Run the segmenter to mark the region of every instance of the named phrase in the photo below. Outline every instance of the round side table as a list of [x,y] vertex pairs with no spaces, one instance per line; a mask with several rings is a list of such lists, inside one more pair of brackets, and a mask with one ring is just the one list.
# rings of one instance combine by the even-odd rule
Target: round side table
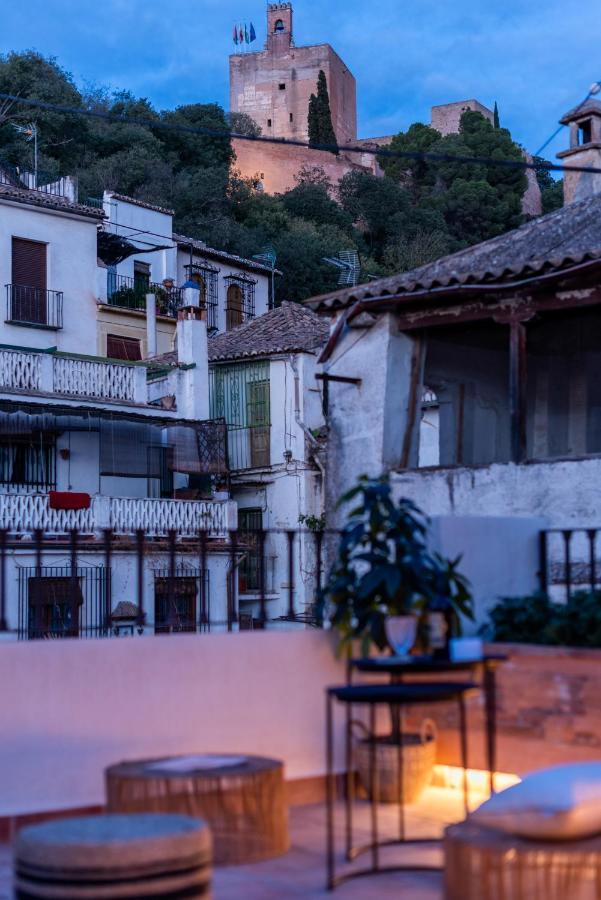
[[289,850],[288,813],[282,761],[246,755],[238,765],[206,768],[191,766],[189,770],[161,768],[161,763],[177,762],[177,758],[131,761],[111,766],[106,771],[107,808],[109,812],[168,812],[200,817],[207,821],[212,831],[215,863],[220,865],[252,863],[276,857]]

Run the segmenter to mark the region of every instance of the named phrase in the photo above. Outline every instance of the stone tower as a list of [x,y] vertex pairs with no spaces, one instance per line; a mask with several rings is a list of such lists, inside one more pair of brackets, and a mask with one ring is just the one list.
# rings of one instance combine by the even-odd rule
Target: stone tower
[[[567,165],[589,166],[601,169],[601,103],[591,98],[566,114],[561,120],[561,124],[568,125],[570,129],[570,148],[556,155]],[[564,175],[564,203],[580,200],[592,195],[601,193],[601,175],[596,173],[574,172],[566,171]]]
[[296,47],[294,41],[292,3],[267,4],[267,38],[264,50],[252,53],[233,54],[230,58],[230,111],[246,113],[260,125],[263,135],[304,141],[308,140],[308,109],[310,94],[316,92],[319,69],[325,72],[329,91],[333,125],[339,144],[353,143],[357,137],[356,114],[356,84],[352,73],[329,44]]

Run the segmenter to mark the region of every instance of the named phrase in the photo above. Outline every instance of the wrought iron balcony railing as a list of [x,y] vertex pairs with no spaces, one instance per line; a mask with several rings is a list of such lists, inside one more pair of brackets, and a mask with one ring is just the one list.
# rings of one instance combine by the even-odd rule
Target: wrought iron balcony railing
[[129,310],[146,311],[146,293],[155,293],[158,314],[176,318],[183,301],[183,292],[181,288],[173,288],[168,290],[161,284],[150,282],[142,282],[134,277],[121,275],[108,271],[107,278],[107,305]]
[[77,203],[75,184],[73,180],[67,177],[61,177],[40,171],[35,172],[14,166],[0,159],[0,183],[27,190],[33,190],[53,196],[65,197]]
[[57,330],[63,328],[63,292],[22,285],[8,284],[6,288],[7,303],[6,322],[14,324],[42,327]]

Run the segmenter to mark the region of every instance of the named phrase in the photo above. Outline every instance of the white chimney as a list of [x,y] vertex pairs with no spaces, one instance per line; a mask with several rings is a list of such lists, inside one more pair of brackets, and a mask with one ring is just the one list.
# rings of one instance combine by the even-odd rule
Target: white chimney
[[[207,333],[206,310],[196,305],[182,306],[178,311],[177,332],[177,349],[178,365],[187,367],[179,369],[180,389],[178,393],[178,407],[185,418],[203,420],[209,418],[208,338]],[[196,297],[200,296],[196,290]]]
[[150,358],[157,356],[157,332],[156,309],[156,295],[153,293],[146,293],[146,315],[147,337],[147,357]]

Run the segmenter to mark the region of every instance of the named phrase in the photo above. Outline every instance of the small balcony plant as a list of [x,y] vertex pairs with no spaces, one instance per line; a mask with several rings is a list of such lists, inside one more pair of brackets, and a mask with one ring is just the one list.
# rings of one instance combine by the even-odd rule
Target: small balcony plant
[[467,579],[458,571],[459,560],[445,559],[430,549],[427,542],[428,519],[413,502],[407,499],[394,500],[388,476],[372,479],[362,475],[357,485],[342,497],[340,505],[353,504],[340,538],[336,560],[320,594],[319,609],[322,621],[326,619],[339,634],[341,649],[350,652],[352,643],[358,640],[362,654],[367,655],[372,644],[380,650],[390,649],[397,654],[407,653],[415,641],[418,619],[430,610],[445,614],[452,637],[461,633],[461,616],[473,620],[473,603]]

